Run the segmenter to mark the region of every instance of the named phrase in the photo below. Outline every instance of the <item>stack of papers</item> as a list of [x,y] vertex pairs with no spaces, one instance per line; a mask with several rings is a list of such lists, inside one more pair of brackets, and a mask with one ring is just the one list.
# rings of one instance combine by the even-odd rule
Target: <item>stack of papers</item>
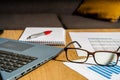
[[[120,32],[71,32],[69,33],[72,40],[73,41],[77,41],[82,47],[82,48],[92,52],[99,50],[109,50],[113,51],[117,50],[117,49],[120,45]],[[72,69],[86,77],[89,80],[120,80],[120,60],[119,60],[117,65],[113,67],[102,66],[96,65],[85,64],[84,62],[84,64],[74,63],[68,62],[64,62],[64,64]],[[89,63],[96,64],[91,56],[86,63]],[[80,54],[77,50],[78,55],[80,55]],[[79,46],[75,45],[73,46],[77,47]]]

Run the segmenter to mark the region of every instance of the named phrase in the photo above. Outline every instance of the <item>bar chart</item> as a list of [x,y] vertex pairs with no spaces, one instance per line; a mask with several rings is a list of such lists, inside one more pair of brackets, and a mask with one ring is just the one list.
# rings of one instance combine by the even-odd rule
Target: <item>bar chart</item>
[[[89,66],[88,68],[93,71],[102,76],[108,79],[112,79],[113,73],[115,75],[119,75],[120,73],[120,66],[119,65],[113,66],[115,67],[102,66],[95,65],[93,66]],[[120,60],[119,61],[120,63]]]

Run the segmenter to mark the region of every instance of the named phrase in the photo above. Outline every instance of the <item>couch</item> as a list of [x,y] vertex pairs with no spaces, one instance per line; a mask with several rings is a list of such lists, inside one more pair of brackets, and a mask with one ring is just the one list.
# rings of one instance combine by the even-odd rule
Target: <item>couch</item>
[[111,22],[96,19],[87,17],[80,15],[76,14],[75,12],[77,8],[83,1],[84,0],[5,0],[0,2],[0,27],[4,28],[5,29],[26,29],[24,28],[29,26],[36,27],[63,27],[67,29],[91,29],[95,28],[99,29],[104,28],[120,28],[120,21],[119,21],[116,23],[109,23]]

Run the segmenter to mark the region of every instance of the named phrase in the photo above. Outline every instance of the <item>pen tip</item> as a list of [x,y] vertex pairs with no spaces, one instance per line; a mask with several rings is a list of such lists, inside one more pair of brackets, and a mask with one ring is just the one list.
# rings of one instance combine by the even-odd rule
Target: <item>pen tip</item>
[[28,39],[32,38],[30,37],[30,36],[26,38]]

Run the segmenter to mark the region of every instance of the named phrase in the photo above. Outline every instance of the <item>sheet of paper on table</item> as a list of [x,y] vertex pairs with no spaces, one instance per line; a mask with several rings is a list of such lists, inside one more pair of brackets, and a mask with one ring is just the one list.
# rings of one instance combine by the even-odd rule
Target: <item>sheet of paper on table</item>
[[[113,51],[117,49],[120,45],[120,32],[71,32],[69,33],[72,40],[73,41],[78,41],[82,47],[82,48],[87,50],[89,51],[104,50],[111,50]],[[102,80],[119,80],[120,78],[120,59],[117,65],[118,66],[111,67],[101,66],[95,65],[83,64],[79,64],[67,62],[64,62],[65,65],[76,71],[84,76],[89,80],[99,80],[97,79]],[[89,58],[87,62],[87,63],[91,63],[95,64],[93,58]],[[82,55],[82,54],[77,51],[78,55]],[[76,47],[77,47],[77,45],[73,45]]]
[[85,77],[89,80],[120,80],[120,59],[119,61],[117,65],[118,66],[111,67],[103,66],[93,65],[85,64],[88,63],[90,63],[95,64],[93,58],[89,58],[87,62],[85,63],[83,64],[75,63],[68,62],[64,62],[65,65],[79,73]]

